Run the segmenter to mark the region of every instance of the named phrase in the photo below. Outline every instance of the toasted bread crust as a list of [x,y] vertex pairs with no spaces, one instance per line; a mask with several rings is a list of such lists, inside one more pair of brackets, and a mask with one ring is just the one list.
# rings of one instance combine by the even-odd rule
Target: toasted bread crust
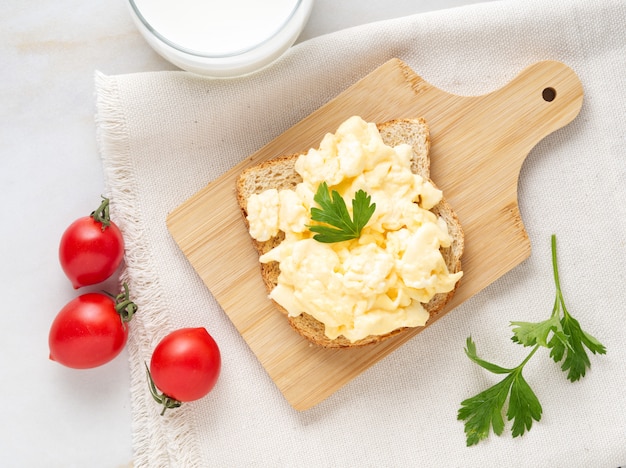
[[[236,190],[238,203],[240,207],[245,225],[249,228],[246,209],[248,197],[254,193],[259,193],[270,188],[280,189],[292,189],[303,180],[295,171],[294,166],[299,154],[293,154],[266,161],[243,171],[237,181]],[[430,139],[427,124],[423,119],[398,119],[377,125],[384,143],[392,147],[406,142],[413,147],[412,171],[430,181],[430,160],[428,154],[430,147]],[[371,335],[360,340],[353,342],[342,336],[330,340],[324,333],[324,324],[308,314],[304,313],[296,317],[290,317],[278,303],[274,302],[276,306],[286,317],[293,329],[312,343],[329,348],[341,348],[358,347],[381,342],[408,329],[400,328],[383,335]],[[431,211],[445,220],[452,242],[450,247],[440,249],[450,273],[461,272],[461,258],[464,248],[464,235],[458,218],[446,200],[442,199]],[[261,275],[268,293],[277,285],[280,269],[277,261],[264,264],[260,263]],[[429,313],[431,318],[437,315],[453,297],[457,284],[454,289],[447,293],[436,294],[424,307]],[[252,243],[261,256],[279,244],[285,237],[281,234],[263,243],[251,238]]]

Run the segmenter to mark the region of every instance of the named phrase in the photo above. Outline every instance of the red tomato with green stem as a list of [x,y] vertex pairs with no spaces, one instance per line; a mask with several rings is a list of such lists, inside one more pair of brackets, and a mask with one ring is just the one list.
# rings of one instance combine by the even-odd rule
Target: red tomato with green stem
[[91,215],[80,218],[73,222],[64,232],[61,239],[59,249],[59,259],[63,270],[75,289],[105,281],[117,270],[123,258],[124,252],[124,241],[120,230],[117,225],[110,220],[109,209],[109,199],[103,197],[103,202]]
[[110,361],[120,354],[127,341],[128,335],[128,323],[137,309],[136,305],[130,300],[128,286],[124,283],[124,292],[115,297],[110,295],[99,293],[89,293],[78,296],[63,307],[56,317],[51,326],[49,337],[50,359],[70,368],[83,369],[98,367]]
[[[221,368],[221,355],[218,345],[205,328],[184,328],[173,331],[162,339],[156,347],[151,358],[150,367],[147,371],[150,390],[155,400],[163,406],[162,415],[167,409],[179,407],[184,402],[188,402],[200,399],[210,392],[217,382]],[[164,393],[159,394],[157,389]]]

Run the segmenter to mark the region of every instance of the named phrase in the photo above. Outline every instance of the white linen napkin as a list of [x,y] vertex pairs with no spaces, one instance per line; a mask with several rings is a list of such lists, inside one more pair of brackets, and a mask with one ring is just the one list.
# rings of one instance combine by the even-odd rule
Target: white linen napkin
[[[487,3],[395,19],[357,27],[300,43],[269,67],[250,76],[227,80],[202,78],[185,72],[164,72],[109,76],[97,72],[97,128],[111,212],[127,240],[125,279],[129,283],[140,311],[132,323],[129,343],[135,466],[332,467],[367,466],[508,466],[616,467],[626,462],[626,364],[624,310],[626,300],[626,4],[623,0],[525,0]],[[197,191],[384,62],[398,56],[428,82],[449,92],[468,95],[486,93],[501,87],[532,63],[546,59],[563,61],[579,75],[585,90],[584,106],[574,122],[541,141],[526,159],[519,182],[519,206],[534,249],[530,258],[315,407],[300,413],[290,407],[173,241],[165,226],[166,215]],[[467,448],[462,423],[456,419],[460,402],[500,380],[472,363],[464,354],[465,338],[471,334],[482,357],[508,367],[518,364],[528,351],[510,342],[510,322],[547,320],[555,297],[549,247],[552,232],[558,235],[561,280],[568,308],[587,330],[607,346],[607,356],[591,356],[592,368],[582,380],[572,384],[542,349],[526,367],[524,375],[543,405],[543,417],[525,436],[512,439],[508,422],[504,434]],[[217,386],[206,398],[161,415],[147,388],[144,366],[160,338],[174,328],[204,325],[220,344],[224,368]]]

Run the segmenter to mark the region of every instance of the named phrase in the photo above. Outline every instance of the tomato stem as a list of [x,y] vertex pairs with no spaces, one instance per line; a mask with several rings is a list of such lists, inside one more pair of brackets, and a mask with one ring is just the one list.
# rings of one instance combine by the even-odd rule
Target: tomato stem
[[116,305],[115,307],[116,311],[120,316],[123,323],[127,323],[131,321],[135,312],[137,311],[138,307],[134,302],[130,300],[129,288],[126,282],[123,283],[124,292],[120,293],[115,297]]
[[163,410],[160,414],[162,417],[167,409],[172,409],[180,407],[183,403],[166,395],[159,393],[153,380],[148,366],[144,363],[146,369],[147,377],[149,385],[150,392],[154,400],[158,403],[163,406]]
[[99,207],[89,215],[97,222],[100,222],[102,226],[102,231],[105,231],[107,227],[111,225],[109,210],[109,199],[103,196],[101,196],[103,200]]

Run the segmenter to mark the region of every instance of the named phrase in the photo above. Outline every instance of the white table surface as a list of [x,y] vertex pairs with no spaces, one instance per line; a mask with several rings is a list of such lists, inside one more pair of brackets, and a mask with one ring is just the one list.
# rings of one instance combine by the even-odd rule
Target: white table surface
[[[128,359],[125,353],[104,367],[82,371],[67,369],[48,360],[48,329],[56,313],[77,294],[63,274],[57,259],[58,242],[63,231],[74,219],[89,214],[99,203],[103,187],[103,175],[95,137],[94,70],[115,74],[175,69],[146,44],[133,25],[124,0],[59,0],[52,2],[33,0],[7,0],[0,16],[0,183],[3,205],[0,221],[2,232],[0,272],[3,299],[0,332],[0,366],[2,377],[0,388],[0,467],[119,467],[132,465]],[[386,1],[316,0],[310,20],[300,40],[368,22],[472,3],[477,0],[392,0]],[[115,283],[109,282],[109,290],[115,293]]]

